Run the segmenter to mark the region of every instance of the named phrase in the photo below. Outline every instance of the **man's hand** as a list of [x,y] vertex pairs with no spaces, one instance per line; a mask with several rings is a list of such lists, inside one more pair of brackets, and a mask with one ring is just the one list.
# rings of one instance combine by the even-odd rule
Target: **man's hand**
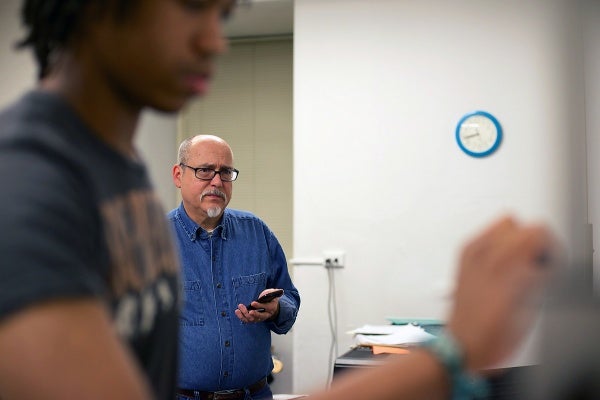
[[[239,304],[237,309],[235,311],[236,316],[244,323],[250,323],[263,322],[267,320],[272,320],[276,318],[279,312],[279,296],[266,303],[260,303],[254,300],[251,304],[256,310],[250,310],[243,304]],[[278,289],[266,289],[261,292],[259,296],[260,297],[277,290]]]

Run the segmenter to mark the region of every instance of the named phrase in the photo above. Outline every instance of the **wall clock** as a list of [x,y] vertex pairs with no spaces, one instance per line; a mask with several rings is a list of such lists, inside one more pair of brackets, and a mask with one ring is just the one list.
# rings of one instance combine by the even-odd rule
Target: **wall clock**
[[474,111],[463,116],[458,123],[456,129],[456,139],[459,146],[466,154],[475,157],[485,157],[495,152],[498,148],[502,140],[502,129],[497,119],[490,113],[483,111]]

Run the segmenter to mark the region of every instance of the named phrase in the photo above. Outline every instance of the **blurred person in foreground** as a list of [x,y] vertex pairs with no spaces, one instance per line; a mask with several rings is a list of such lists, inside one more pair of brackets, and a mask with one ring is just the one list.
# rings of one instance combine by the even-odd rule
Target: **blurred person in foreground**
[[[205,94],[214,71],[215,57],[227,49],[221,26],[234,6],[233,0],[25,0],[23,14],[26,33],[21,45],[32,49],[39,68],[38,85],[0,113],[0,334],[0,397],[4,399],[173,399],[176,387],[179,301],[179,267],[165,216],[151,186],[146,168],[134,145],[134,136],[142,111],[147,108],[175,114],[191,99]],[[327,392],[316,394],[314,399],[442,399],[462,388],[464,372],[476,372],[506,357],[519,343],[528,325],[531,302],[548,272],[540,258],[551,246],[551,236],[544,227],[526,224],[504,217],[467,244],[462,254],[454,301],[448,320],[447,334],[421,351],[414,352],[392,364],[357,375]]]

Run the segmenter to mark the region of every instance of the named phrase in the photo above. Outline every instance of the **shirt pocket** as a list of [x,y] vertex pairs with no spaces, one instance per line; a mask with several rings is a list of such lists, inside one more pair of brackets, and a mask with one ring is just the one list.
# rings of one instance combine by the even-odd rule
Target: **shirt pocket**
[[184,297],[183,302],[184,306],[180,318],[181,325],[190,326],[204,326],[204,312],[201,286],[200,281],[183,281],[183,287]]
[[264,272],[256,274],[234,277],[232,279],[237,304],[241,303],[246,305],[250,304],[253,300],[257,299],[259,294],[266,288],[267,274]]

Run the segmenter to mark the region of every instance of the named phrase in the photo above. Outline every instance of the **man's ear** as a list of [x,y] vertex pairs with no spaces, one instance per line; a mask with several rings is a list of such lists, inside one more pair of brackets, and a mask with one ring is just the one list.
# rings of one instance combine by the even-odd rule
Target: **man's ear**
[[172,169],[172,178],[174,183],[177,188],[181,188],[181,177],[183,173],[183,169],[179,164],[175,164]]

